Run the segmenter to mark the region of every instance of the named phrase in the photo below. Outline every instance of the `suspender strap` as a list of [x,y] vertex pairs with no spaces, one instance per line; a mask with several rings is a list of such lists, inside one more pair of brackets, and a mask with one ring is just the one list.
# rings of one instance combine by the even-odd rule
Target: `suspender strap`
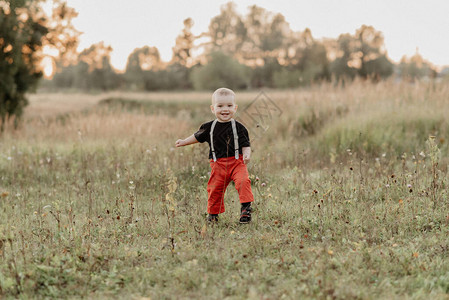
[[217,160],[214,148],[213,137],[213,132],[216,124],[218,120],[216,120],[218,119],[214,120],[211,126],[210,135],[211,150],[214,162],[218,161]]
[[[239,159],[239,148],[238,137],[235,120],[231,118],[231,122],[234,139],[235,153],[235,159]],[[213,161],[216,162],[217,160],[214,147],[213,136],[213,132],[216,124],[218,120],[216,120],[218,119],[214,120],[211,126],[210,135],[210,140],[211,150],[213,158]]]
[[237,133],[236,124],[234,119],[231,119],[232,128],[233,132],[234,139],[235,151],[235,159],[239,159],[239,150],[238,137]]

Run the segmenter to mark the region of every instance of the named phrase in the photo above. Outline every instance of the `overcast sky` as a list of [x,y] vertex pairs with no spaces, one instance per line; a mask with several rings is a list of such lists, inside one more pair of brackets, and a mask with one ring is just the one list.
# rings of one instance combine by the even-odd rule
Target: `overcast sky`
[[[418,50],[423,57],[438,66],[449,65],[449,0],[307,0],[242,0],[236,1],[238,13],[246,15],[249,6],[255,4],[270,11],[283,14],[293,30],[302,31],[307,27],[311,29],[314,38],[319,39],[324,37],[336,38],[342,33],[354,33],[362,24],[371,25],[384,34],[386,48],[389,56],[393,61],[398,62],[403,55],[411,56]],[[74,20],[75,27],[83,33],[80,38],[80,50],[101,41],[113,48],[111,59],[113,66],[119,70],[125,68],[128,55],[136,48],[147,45],[157,47],[164,61],[170,60],[177,35],[182,31],[184,19],[191,17],[195,23],[192,31],[196,34],[206,31],[211,18],[219,14],[221,6],[230,1],[222,0],[192,0],[186,1],[162,0],[67,0],[69,6],[74,7],[80,15]]]

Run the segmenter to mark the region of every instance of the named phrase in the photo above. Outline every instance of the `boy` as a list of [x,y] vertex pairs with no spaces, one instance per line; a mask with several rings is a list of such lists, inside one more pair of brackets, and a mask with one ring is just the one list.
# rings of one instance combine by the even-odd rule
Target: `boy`
[[235,103],[235,95],[232,90],[225,88],[219,88],[212,94],[212,104],[210,107],[216,118],[215,120],[202,124],[198,131],[184,140],[180,139],[176,140],[176,147],[184,146],[200,142],[208,142],[210,149],[209,155],[211,168],[211,174],[207,185],[208,197],[208,222],[218,222],[218,214],[225,212],[224,203],[224,194],[229,183],[232,179],[239,194],[239,198],[241,205],[241,213],[239,222],[245,224],[251,222],[251,204],[254,200],[251,188],[251,184],[246,165],[249,163],[251,154],[250,142],[247,129],[240,123],[234,120],[233,117],[238,107]]

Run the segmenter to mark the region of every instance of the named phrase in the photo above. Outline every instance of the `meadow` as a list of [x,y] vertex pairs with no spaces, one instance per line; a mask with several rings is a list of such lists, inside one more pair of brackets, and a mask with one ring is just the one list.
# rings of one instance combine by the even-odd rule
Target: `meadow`
[[327,84],[295,90],[238,91],[238,118],[249,124],[253,153],[249,169],[255,199],[253,223],[238,225],[239,211],[238,196],[231,183],[225,198],[227,210],[215,226],[206,223],[207,185],[209,168],[207,144],[200,144],[174,149],[175,139],[188,137],[213,116],[209,110],[210,93],[188,92],[81,94],[32,94],[20,127],[16,131],[9,125],[0,137],[0,298],[241,299],[449,299],[449,216],[448,185],[449,83],[400,83],[389,81],[376,84],[356,82],[344,86]]

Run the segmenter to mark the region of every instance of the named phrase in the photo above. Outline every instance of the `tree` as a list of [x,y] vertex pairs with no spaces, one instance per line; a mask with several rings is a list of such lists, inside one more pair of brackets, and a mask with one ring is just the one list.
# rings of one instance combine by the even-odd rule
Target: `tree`
[[280,14],[274,14],[260,7],[254,5],[249,8],[250,11],[244,21],[247,31],[247,42],[243,50],[244,59],[251,65],[262,65],[272,58],[278,58],[285,54],[290,41],[290,37],[292,33],[288,23],[285,20],[284,16]]
[[409,57],[404,56],[401,60],[399,66],[398,65],[399,74],[402,78],[410,81],[414,81],[414,80],[426,77],[436,77],[436,71],[432,65],[432,64],[428,62],[419,54],[418,49],[413,56]]
[[354,36],[347,34],[340,35],[337,41],[338,47],[337,57],[331,64],[330,68],[332,73],[338,78],[344,77],[347,78],[353,78],[357,75],[363,78],[370,77],[375,80],[383,77],[387,77],[391,75],[393,71],[393,65],[387,57],[384,47],[384,39],[382,33],[376,30],[371,26],[362,25],[356,32]]
[[[371,26],[363,25],[356,31],[355,38],[355,53],[353,53],[353,58],[357,57],[359,61],[358,65],[359,65],[358,71],[359,75],[363,78],[367,78],[369,75],[373,76],[377,76],[380,74],[369,72],[367,66],[370,65],[372,70],[376,70],[376,67],[372,67],[377,62],[387,63],[385,62],[389,60],[386,57],[384,47],[384,40],[383,36],[381,32],[376,30]],[[384,59],[378,59],[382,56],[384,56]],[[392,63],[391,68],[392,70]]]
[[235,60],[231,57],[221,52],[214,52],[209,55],[209,61],[207,65],[195,68],[190,75],[195,89],[204,90],[204,89],[213,90],[225,86],[234,89],[239,89],[246,88],[249,84],[249,68]]
[[338,37],[337,44],[337,56],[334,60],[330,65],[330,70],[333,75],[335,75],[337,80],[344,79],[352,79],[356,76],[357,72],[357,66],[355,60],[354,62],[353,53],[355,52],[354,39],[350,34],[342,34]]
[[83,50],[78,57],[78,63],[75,74],[74,86],[88,90],[94,89],[107,90],[117,88],[118,84],[118,78],[110,63],[110,54],[112,51],[112,47],[104,45],[104,42],[91,45],[89,48]]
[[222,6],[219,15],[211,19],[209,27],[209,31],[205,34],[210,38],[210,43],[205,51],[209,53],[216,51],[220,51],[228,55],[239,56],[244,44],[247,40],[247,29],[241,16],[237,13],[235,3],[229,1],[227,4]]
[[192,50],[195,37],[191,31],[194,23],[191,18],[188,18],[183,21],[184,28],[179,36],[176,39],[175,45],[172,50],[173,50],[173,54],[172,63],[180,65],[186,67],[191,67],[193,63],[192,56]]
[[156,71],[162,68],[162,64],[159,53],[158,48],[154,47],[145,46],[141,48],[137,48],[129,55],[126,68],[125,77],[129,85],[131,85],[138,89],[142,89],[145,84],[143,75],[145,71]]
[[8,119],[14,117],[14,125],[18,126],[18,121],[23,112],[23,109],[28,103],[25,93],[35,88],[43,73],[41,69],[41,61],[45,54],[45,47],[58,49],[58,62],[77,46],[78,34],[71,24],[71,19],[76,16],[76,12],[67,6],[64,0],[55,0],[56,6],[51,17],[46,16],[40,4],[46,0],[0,0],[0,128],[2,132]]
[[80,32],[76,29],[71,21],[79,15],[73,8],[69,7],[65,1],[59,0],[53,0],[53,5],[52,14],[47,23],[49,31],[43,44],[43,51],[46,59],[51,61],[53,74],[46,74],[48,75],[52,75],[56,72],[61,70],[62,67],[66,67],[72,64],[76,63],[77,54],[77,49],[79,41]]
[[38,64],[40,60],[38,52],[42,47],[42,41],[48,32],[45,22],[46,21],[40,7],[36,1],[26,0],[12,0],[6,1],[0,0],[0,124],[0,128],[3,132],[5,123],[10,117],[15,116],[15,125],[17,126],[18,118],[22,115],[23,109],[28,104],[25,93],[36,86],[38,79],[43,75]]
[[[289,47],[289,51],[291,54],[285,58],[286,66],[292,71],[295,76],[299,74],[297,77],[297,85],[306,85],[317,79],[329,78],[327,51],[324,45],[314,39],[310,29],[306,28],[303,33],[296,33],[292,39],[292,43]],[[287,73],[283,71],[283,76],[287,75]]]

